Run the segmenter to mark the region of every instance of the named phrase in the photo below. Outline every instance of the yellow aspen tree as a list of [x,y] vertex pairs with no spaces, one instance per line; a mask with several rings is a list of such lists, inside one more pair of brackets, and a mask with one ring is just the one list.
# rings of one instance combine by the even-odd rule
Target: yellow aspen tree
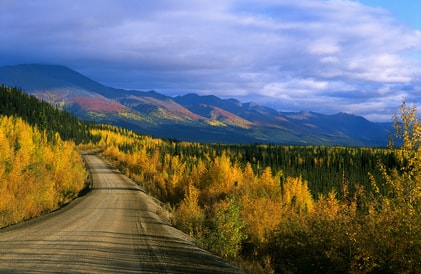
[[208,181],[207,185],[209,186],[209,192],[211,196],[217,196],[227,192],[231,185],[234,185],[234,182],[232,181],[230,172],[231,164],[230,160],[224,153],[221,157],[216,157],[212,165],[209,170],[208,175],[207,181]]
[[259,195],[263,195],[277,200],[280,199],[280,195],[281,191],[280,181],[278,176],[273,176],[271,168],[269,166],[264,169],[264,170],[260,177],[259,176],[258,189]]
[[327,194],[327,196],[323,195],[319,195],[318,199],[317,200],[314,204],[313,211],[314,215],[322,220],[333,220],[338,217],[339,212],[340,214],[341,208],[341,203],[337,200],[335,191],[333,190]]
[[199,190],[190,183],[187,188],[185,196],[183,200],[175,211],[174,216],[174,221],[176,226],[193,237],[198,238],[202,236],[203,232],[203,224],[205,216],[203,211],[200,207],[198,201],[199,194]]
[[292,177],[287,177],[283,189],[284,187],[282,198],[283,204],[291,209],[295,212],[300,213],[311,212],[313,209],[313,200],[312,196],[308,187],[308,183],[300,177],[296,178]]
[[181,183],[183,178],[184,178],[186,168],[186,164],[180,161],[180,159],[178,155],[176,155],[171,158],[170,167],[169,166],[170,174],[168,175],[167,186],[166,184],[167,191],[171,197],[175,198],[176,194],[176,189],[181,187]]
[[[405,208],[409,214],[416,214],[416,211],[421,212],[421,166],[420,162],[421,156],[421,120],[418,116],[416,105],[408,106],[404,100],[401,105],[399,115],[394,115],[394,124],[396,132],[396,137],[402,140],[402,146],[398,149],[396,154],[399,160],[402,164],[401,175],[396,177],[397,172],[392,180],[387,180],[395,199],[400,204],[396,207],[401,209]],[[387,172],[383,166],[382,171],[385,177],[387,177]]]
[[224,192],[228,187],[229,183],[227,179],[231,164],[229,158],[225,155],[220,156],[222,157],[216,157],[212,167],[210,170],[210,173],[212,182],[211,185],[215,188],[217,192]]
[[248,161],[244,169],[243,176],[243,184],[249,186],[253,186],[257,184],[257,179],[252,168],[251,164]]
[[417,150],[421,143],[421,122],[418,116],[416,105],[408,106],[404,100],[400,107],[399,115],[394,115],[393,120],[396,132],[395,134],[397,138],[401,139],[403,142],[402,149],[406,151],[412,151]]
[[256,190],[258,187],[258,179],[256,175],[255,175],[250,163],[248,162],[245,167],[242,176],[242,182],[240,186],[239,191],[243,196],[256,197],[254,196],[258,194]]
[[57,182],[57,187],[59,199],[58,203],[66,203],[72,199],[76,197],[80,190],[84,187],[85,175],[81,167],[83,166],[80,160],[80,156],[75,150],[75,144],[69,141],[65,141],[59,153],[61,154],[61,163],[58,170],[56,170],[62,174],[61,180]]
[[[12,149],[11,149],[9,141],[5,134],[5,132],[3,128],[3,123],[0,123],[0,184],[2,184],[2,182],[4,182],[6,174],[10,171],[11,164],[12,158]],[[5,118],[0,118],[3,119]]]
[[8,126],[6,117],[0,117],[0,198],[0,227],[5,226],[8,222],[8,210],[9,206],[13,204],[13,199],[8,187],[9,183],[9,174],[12,167],[12,163],[13,159],[12,150],[10,146],[9,140],[6,136],[5,131]]
[[245,231],[248,236],[249,241],[251,242],[256,249],[256,253],[264,245],[267,243],[271,234],[278,226],[282,220],[282,206],[279,202],[275,201],[268,197],[251,197],[247,195],[241,196],[241,218],[245,225]]
[[200,159],[199,158],[197,164],[193,166],[189,176],[191,182],[198,188],[200,188],[201,184],[201,182],[205,181],[205,176],[208,172],[208,171],[204,162]]
[[231,171],[230,171],[232,178],[233,183],[231,186],[231,188],[241,188],[243,180],[243,172],[238,162],[235,162],[231,168]]
[[33,129],[29,125],[24,123],[22,119],[17,119],[16,123],[19,130],[18,134],[19,150],[21,159],[24,163],[28,163],[31,162],[32,155],[34,154],[35,149],[35,145],[32,138],[33,136]]

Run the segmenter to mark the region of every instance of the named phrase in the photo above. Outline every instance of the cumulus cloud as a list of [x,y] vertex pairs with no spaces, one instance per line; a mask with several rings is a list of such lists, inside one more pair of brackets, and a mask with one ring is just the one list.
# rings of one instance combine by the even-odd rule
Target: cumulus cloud
[[365,6],[356,1],[338,0],[325,1],[321,0],[241,0],[194,1],[190,0],[125,1],[109,0],[85,1],[79,0],[69,1],[11,1],[0,1],[0,59],[3,64],[10,64],[34,62],[63,64],[75,69],[105,84],[124,88],[143,89],[154,89],[172,94],[194,92],[256,101],[283,110],[313,110],[327,113],[345,111],[370,117],[390,116],[390,108],[399,105],[402,94],[416,98],[420,94],[414,89],[401,90],[403,86],[415,86],[420,80],[419,66],[421,61],[415,57],[421,51],[421,33],[398,23],[387,10]]

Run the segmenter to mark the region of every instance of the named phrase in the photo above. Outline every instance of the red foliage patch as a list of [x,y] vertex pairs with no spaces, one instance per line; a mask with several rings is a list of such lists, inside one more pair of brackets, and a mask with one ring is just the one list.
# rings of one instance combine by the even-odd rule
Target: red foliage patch
[[72,101],[77,104],[81,106],[84,109],[88,111],[105,112],[120,112],[120,111],[128,109],[128,108],[115,101],[104,98],[98,97],[88,98],[90,97],[74,97]]

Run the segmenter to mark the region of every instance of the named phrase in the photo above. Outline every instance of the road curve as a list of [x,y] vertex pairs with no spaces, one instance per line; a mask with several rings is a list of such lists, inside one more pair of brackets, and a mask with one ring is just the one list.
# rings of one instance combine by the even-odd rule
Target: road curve
[[92,190],[86,195],[78,199],[59,211],[10,228],[0,230],[0,273],[7,273],[240,273],[237,269],[223,260],[195,246],[186,235],[161,220],[157,214],[159,206],[132,181],[115,170],[96,155],[83,155],[91,171],[93,182]]

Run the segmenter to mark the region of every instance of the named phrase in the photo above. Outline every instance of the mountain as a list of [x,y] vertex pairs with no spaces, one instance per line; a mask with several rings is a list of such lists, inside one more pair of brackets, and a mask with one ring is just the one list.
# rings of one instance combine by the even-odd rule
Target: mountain
[[68,110],[82,119],[121,126],[158,137],[170,138],[188,141],[236,143],[260,143],[316,145],[379,146],[385,146],[388,141],[388,132],[384,125],[373,123],[362,117],[344,113],[329,115],[311,112],[285,113],[251,102],[243,103],[235,99],[223,99],[213,95],[203,96],[192,94],[174,97],[167,96],[153,91],[124,90],[105,86],[75,71],[63,66],[33,64],[35,65],[0,66],[0,83],[8,86],[17,87],[55,106]]

